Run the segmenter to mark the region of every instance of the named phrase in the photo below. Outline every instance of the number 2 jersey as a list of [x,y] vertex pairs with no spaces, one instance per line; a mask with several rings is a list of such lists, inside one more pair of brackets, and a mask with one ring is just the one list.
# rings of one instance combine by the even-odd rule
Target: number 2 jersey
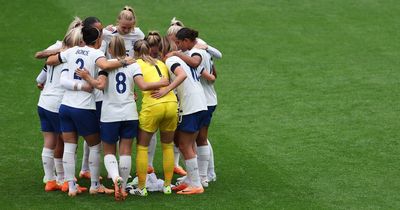
[[110,72],[100,71],[99,75],[104,75],[108,77],[107,84],[104,90],[102,107],[101,114],[100,122],[113,122],[133,120],[138,120],[138,114],[135,100],[134,99],[134,77],[138,76],[142,76],[140,66],[136,63],[123,67],[121,67]]
[[[98,68],[96,64],[97,59],[104,57],[104,53],[100,50],[86,46],[82,47],[76,46],[58,54],[61,62],[66,63],[65,68],[61,71],[68,71],[68,79],[73,80],[79,83],[86,84],[86,81],[77,76],[75,72],[77,68],[85,68],[93,78],[97,78],[98,72]],[[66,90],[62,102],[62,104],[75,108],[96,110],[95,102],[95,98],[94,93],[90,93],[83,91]]]

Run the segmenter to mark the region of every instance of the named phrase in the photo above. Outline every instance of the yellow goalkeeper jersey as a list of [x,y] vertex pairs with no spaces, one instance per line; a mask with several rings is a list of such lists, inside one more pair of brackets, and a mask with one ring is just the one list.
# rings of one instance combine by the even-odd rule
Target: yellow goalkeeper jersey
[[[155,82],[159,81],[162,77],[169,79],[168,69],[166,65],[161,61],[157,59],[157,63],[155,66],[151,64],[147,63],[141,59],[138,59],[137,62],[140,66],[143,76],[145,82]],[[166,95],[160,99],[156,99],[150,96],[152,91],[142,91],[143,98],[142,101],[142,107],[146,107],[165,102],[177,102],[177,99],[173,91],[171,91]]]

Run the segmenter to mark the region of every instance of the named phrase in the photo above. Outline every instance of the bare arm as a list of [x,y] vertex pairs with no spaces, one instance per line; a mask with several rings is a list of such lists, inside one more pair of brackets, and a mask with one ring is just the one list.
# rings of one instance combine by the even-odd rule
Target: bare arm
[[130,57],[126,57],[125,59],[117,61],[109,61],[104,57],[102,57],[98,59],[97,58],[96,65],[103,70],[107,71],[111,71],[114,69],[132,64],[136,62],[135,59],[134,59]]
[[47,59],[46,63],[47,65],[51,65],[55,66],[61,64],[61,62],[59,56],[60,55],[58,52],[57,54],[49,56]]
[[141,89],[143,91],[159,89],[160,88],[169,85],[169,83],[168,79],[164,78],[162,78],[157,82],[145,82],[142,75],[139,75],[134,77],[135,84],[137,84],[140,90]]
[[201,73],[201,76],[208,81],[213,82],[214,82],[216,78],[213,74],[209,73],[207,69],[203,69]]
[[200,49],[206,50],[210,55],[218,59],[222,58],[222,53],[217,49],[209,45],[205,44],[198,43],[193,47]]
[[49,56],[54,55],[60,52],[60,49],[56,49],[52,50],[45,50],[37,52],[36,51],[35,58],[40,59],[48,58]]
[[179,65],[174,71],[174,73],[176,76],[175,80],[166,87],[159,90],[157,90],[153,91],[151,95],[152,95],[153,98],[160,98],[164,96],[169,92],[176,88],[177,87],[185,80],[187,76],[184,70]]
[[173,50],[172,55],[176,56],[180,58],[191,67],[196,68],[199,66],[202,60],[201,56],[197,55],[192,56],[192,57],[185,54],[179,51],[174,51]]
[[76,71],[76,74],[83,79],[89,83],[89,84],[95,88],[100,90],[104,90],[104,89],[107,84],[107,76],[103,75],[100,75],[96,78],[98,79],[94,79],[85,68],[83,69],[79,69],[79,67]]

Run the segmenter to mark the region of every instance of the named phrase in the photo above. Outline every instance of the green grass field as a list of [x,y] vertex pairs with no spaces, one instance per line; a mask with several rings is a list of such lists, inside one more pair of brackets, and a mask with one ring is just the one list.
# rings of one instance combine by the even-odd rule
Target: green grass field
[[[392,0],[327,0],[315,1],[309,0],[187,1],[183,0],[169,1],[49,1],[1,0],[0,90],[0,209],[133,209],[361,209],[400,209],[399,113],[400,43],[398,32],[400,28],[400,3]],[[105,25],[113,24],[119,11],[126,4],[134,6],[138,16],[138,25],[145,32],[156,29],[164,34],[172,17],[176,16],[188,26],[199,30],[201,38],[222,51],[224,57],[216,62],[218,73],[217,87],[219,103],[210,132],[216,159],[217,182],[211,184],[204,194],[193,196],[166,196],[155,192],[145,198],[132,196],[125,202],[115,203],[112,196],[92,196],[85,194],[72,199],[62,192],[45,193],[42,181],[43,173],[41,162],[42,139],[36,110],[39,93],[35,86],[35,79],[44,62],[33,58],[34,53],[62,38],[69,23],[75,15],[82,17],[98,16]],[[161,173],[161,152],[156,155],[156,169]],[[78,163],[80,167],[81,148]]]

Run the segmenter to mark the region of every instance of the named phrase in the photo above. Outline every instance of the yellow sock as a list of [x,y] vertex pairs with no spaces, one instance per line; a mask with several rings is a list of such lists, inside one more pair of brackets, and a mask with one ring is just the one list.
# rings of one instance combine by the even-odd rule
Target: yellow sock
[[162,143],[163,161],[164,179],[165,179],[164,186],[167,186],[171,184],[172,176],[173,178],[174,160],[174,156],[173,143]]
[[148,160],[148,147],[137,145],[136,167],[137,173],[137,174],[139,181],[138,185],[140,189],[143,189],[146,185],[147,170]]

